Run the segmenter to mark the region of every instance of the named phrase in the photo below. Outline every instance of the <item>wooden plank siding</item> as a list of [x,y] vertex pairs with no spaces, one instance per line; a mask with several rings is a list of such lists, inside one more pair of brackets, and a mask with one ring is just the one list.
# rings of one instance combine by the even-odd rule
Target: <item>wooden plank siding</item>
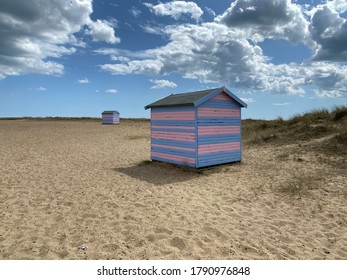
[[247,104],[223,86],[224,87],[186,93],[172,94],[146,106],[145,109],[151,109],[151,159],[171,163],[189,166],[197,168],[216,165],[226,163],[241,161],[242,156],[241,127],[241,108],[247,107]]
[[115,114],[102,114],[102,124],[119,124],[120,122],[119,118],[119,114],[117,113],[113,113]]
[[157,160],[172,163],[196,167],[196,137],[195,114],[196,107],[191,106],[179,107],[152,108],[151,113],[151,156],[152,160]]
[[198,150],[197,152],[198,156],[197,167],[201,167],[237,161],[241,161],[241,109],[238,103],[226,94],[222,92],[200,105],[197,109],[198,114],[197,115],[198,118],[197,123],[198,130],[197,144]]

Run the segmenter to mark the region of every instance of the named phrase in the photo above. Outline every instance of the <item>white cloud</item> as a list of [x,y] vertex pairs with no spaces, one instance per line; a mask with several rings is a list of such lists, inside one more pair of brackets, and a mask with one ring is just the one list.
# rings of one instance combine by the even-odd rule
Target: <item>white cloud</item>
[[[116,74],[144,73],[151,74],[168,74],[174,72],[180,72],[187,78],[198,79],[204,82],[228,82],[232,81],[235,86],[244,87],[249,87],[257,89],[267,89],[278,80],[278,87],[284,82],[284,78],[278,75],[275,70],[269,67],[260,47],[251,44],[236,32],[224,25],[216,23],[207,23],[200,25],[194,25],[190,24],[166,27],[164,31],[170,39],[169,43],[162,47],[141,51],[148,59],[133,59],[126,63],[107,64],[100,67],[104,70]],[[286,92],[296,89],[293,87],[285,87]],[[284,90],[280,87],[279,91]]]
[[283,102],[285,103],[273,103],[273,106],[288,106],[291,104],[287,102]]
[[94,22],[90,22],[89,27],[85,32],[92,37],[94,41],[103,41],[114,44],[120,42],[120,39],[115,36],[115,32],[112,23],[108,21],[104,20],[99,20],[99,19]]
[[130,61],[126,64],[105,64],[100,66],[102,70],[108,71],[115,75],[137,74],[147,73],[150,74],[159,74],[161,70],[161,69],[164,65],[163,64],[160,60],[150,59],[146,59],[148,60],[134,60]]
[[[313,48],[323,46],[310,32],[312,27],[308,28],[308,17],[298,5],[285,0],[264,1],[264,7],[262,7],[263,2],[252,0],[237,0],[231,4],[230,8],[213,22],[194,24],[179,24],[163,27],[160,34],[170,41],[161,47],[139,51],[134,51],[115,49],[109,49],[97,50],[99,54],[122,56],[129,58],[100,66],[102,69],[116,75],[138,74],[165,75],[172,73],[180,73],[184,78],[197,79],[203,83],[212,82],[222,84],[230,84],[242,91],[259,91],[286,94],[304,95],[307,87],[314,90],[318,96],[347,97],[347,65],[330,61],[322,62],[308,60],[301,63],[273,64],[257,43],[265,38],[280,38],[285,39],[292,43],[302,42]],[[324,46],[329,46],[329,42],[333,42],[329,32],[325,32],[328,40]],[[311,11],[311,18],[321,7]],[[345,48],[346,44],[339,45],[341,49]],[[339,1],[339,9],[344,6]],[[340,13],[336,19],[342,18]],[[327,22],[328,26],[333,25]],[[332,34],[336,34],[334,29]]]
[[167,80],[156,80],[150,79],[149,81],[153,83],[153,87],[152,85],[151,89],[155,89],[172,88],[176,88],[177,86],[177,84],[171,81]]
[[140,10],[133,6],[129,11],[135,18],[139,17],[141,14],[142,13],[141,10]]
[[[95,39],[104,39],[109,42],[117,42],[118,40],[114,35],[112,27],[106,21],[99,21],[93,22],[90,17],[93,11],[92,0],[47,1],[43,0],[33,0],[29,1],[15,0],[1,0],[0,21],[0,80],[9,75],[19,75],[29,73],[35,73],[51,75],[62,75],[64,71],[64,66],[60,63],[51,60],[54,58],[59,58],[66,55],[70,55],[76,52],[76,48],[85,46],[85,43],[80,41],[75,35],[89,25],[90,34]],[[99,31],[97,26],[101,26]]]
[[115,89],[107,89],[106,92],[109,93],[116,93],[119,92]]
[[83,79],[81,79],[77,81],[77,82],[81,84],[86,84],[91,82],[86,78]]
[[131,51],[122,49],[112,48],[105,48],[101,49],[98,49],[94,51],[95,53],[103,55],[111,55],[111,58],[122,57],[124,58],[141,59],[153,58],[153,56],[143,51]]
[[224,13],[215,19],[218,22],[223,23],[232,28],[237,28],[243,30],[247,35],[247,36],[256,41],[261,41],[265,38],[282,38],[297,43],[307,39],[308,31],[308,23],[303,14],[299,5],[291,2],[291,0],[265,0],[261,1],[255,0],[236,0]]
[[303,72],[305,76],[305,82],[309,84],[316,85],[317,88],[315,90],[316,95],[320,97],[347,97],[347,65],[342,65],[337,63],[325,62],[316,62],[305,68]]
[[312,38],[316,44],[315,47],[315,51],[314,60],[319,61],[336,61],[347,62],[347,19],[341,15],[347,10],[347,5],[345,1],[330,1],[325,4],[315,7],[307,13],[311,16],[310,30]]
[[45,87],[41,86],[37,88],[36,87],[36,91],[46,91],[47,89]]
[[246,103],[252,103],[256,101],[255,99],[251,98],[239,98]]
[[140,26],[143,30],[145,32],[149,34],[160,35],[164,35],[163,29],[165,29],[166,28],[160,25],[154,26],[155,25],[150,25],[146,24],[148,25],[140,25]]
[[162,16],[169,16],[177,20],[177,19],[181,18],[183,14],[190,14],[191,18],[195,20],[199,20],[203,14],[202,10],[197,4],[193,2],[179,1],[171,1],[173,2],[164,3],[160,3],[156,5],[155,5],[148,3],[144,3],[155,15]]
[[[250,89],[254,91],[263,91],[267,92],[296,94],[304,95],[306,85],[317,89],[320,93],[325,95],[329,92],[335,96],[347,96],[347,67],[339,64],[318,62],[312,63],[294,63],[277,65],[270,63],[260,47],[251,43],[237,30],[233,30],[225,25],[214,22],[197,25],[188,24],[182,25],[168,26],[163,31],[170,40],[168,44],[158,48],[145,50],[141,52],[145,59],[141,59],[136,51],[133,55],[129,50],[125,52],[130,60],[119,63],[101,65],[102,69],[116,75],[138,74],[164,75],[179,71],[186,78],[197,79],[203,82],[214,82],[224,84],[232,84],[240,89]],[[120,50],[112,50],[117,54]],[[104,53],[112,54],[110,50]]]
[[209,14],[214,17],[216,16],[216,14],[214,10],[208,7],[205,7],[205,9],[207,12]]
[[111,60],[114,61],[127,62],[131,60],[127,57],[123,56],[121,56],[111,55]]

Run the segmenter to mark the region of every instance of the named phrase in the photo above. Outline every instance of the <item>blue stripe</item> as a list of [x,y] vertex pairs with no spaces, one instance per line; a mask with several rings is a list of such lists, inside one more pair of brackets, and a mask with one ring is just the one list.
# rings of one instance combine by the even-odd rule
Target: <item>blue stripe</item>
[[193,120],[151,120],[151,125],[158,126],[191,126],[195,127],[195,121]]
[[241,137],[240,134],[236,134],[234,135],[217,135],[199,136],[198,139],[198,143],[199,145],[203,144],[222,143],[235,142],[239,142],[241,141]]
[[[151,159],[154,160],[165,162],[170,163],[181,165],[183,165],[183,163],[178,161],[166,159],[152,156]],[[184,165],[192,167],[195,167],[195,164],[187,163],[184,164]]]
[[176,150],[169,148],[153,147],[150,149],[154,152],[161,152],[159,153],[174,155],[179,156],[183,156],[196,159],[195,158],[195,152],[186,151],[180,150]]
[[199,161],[197,165],[198,169],[200,167],[204,167],[209,166],[223,164],[227,163],[236,162],[240,161],[242,159],[238,156],[236,156],[234,157],[227,158],[221,159],[217,159],[205,161]]
[[199,155],[198,165],[202,164],[209,163],[213,162],[214,164],[218,164],[218,162],[225,162],[240,161],[241,159],[241,151],[237,150],[239,151],[220,152],[203,155]]
[[195,142],[188,142],[180,141],[170,140],[158,139],[152,138],[151,141],[152,144],[168,145],[173,146],[189,148],[195,148]]
[[227,121],[231,120],[240,119],[239,117],[220,117],[216,118],[209,116],[199,116],[199,123],[202,119],[202,121],[210,120],[208,121],[213,121],[217,122],[215,121],[221,122],[225,120]]
[[236,157],[240,157],[240,150],[235,150],[237,151],[230,151],[216,152],[207,154],[199,155],[199,161],[204,161],[218,159],[226,159]]
[[194,107],[190,106],[177,106],[173,107],[169,107],[153,108],[151,109],[153,113],[154,112],[171,112],[188,111],[193,111],[194,109]]
[[195,129],[192,130],[188,129],[190,130],[186,129],[182,129],[166,128],[153,128],[150,130],[154,131],[167,132],[182,132],[191,133],[195,133]]
[[221,109],[219,108],[228,109],[239,109],[240,107],[240,105],[234,101],[234,102],[226,100],[210,100],[200,105],[199,107],[204,108],[216,108]]
[[199,120],[198,122],[199,126],[240,126],[241,122],[242,121],[238,118],[234,118],[234,119],[227,120],[223,119],[217,119],[209,120],[211,119],[205,120]]

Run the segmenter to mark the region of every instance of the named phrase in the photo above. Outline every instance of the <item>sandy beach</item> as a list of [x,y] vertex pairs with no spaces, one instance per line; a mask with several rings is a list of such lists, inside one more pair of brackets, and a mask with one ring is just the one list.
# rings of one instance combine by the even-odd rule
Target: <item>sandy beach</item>
[[[149,121],[124,121],[119,125],[103,125],[97,121],[0,120],[0,259],[266,259],[347,259],[347,176],[322,160],[319,154],[312,152],[300,153],[303,147],[298,144],[266,146],[261,147],[243,143],[243,162],[196,171],[192,169],[156,162],[150,162]],[[305,192],[291,193],[290,187],[304,184],[305,180],[310,181]]]

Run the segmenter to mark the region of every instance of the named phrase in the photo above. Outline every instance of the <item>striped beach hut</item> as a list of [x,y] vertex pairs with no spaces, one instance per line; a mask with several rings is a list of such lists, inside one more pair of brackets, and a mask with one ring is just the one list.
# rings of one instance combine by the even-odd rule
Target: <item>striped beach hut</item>
[[103,111],[102,114],[102,124],[119,124],[120,120],[119,119],[119,112],[114,110],[115,111]]
[[146,106],[145,109],[151,109],[151,159],[160,161],[189,166],[197,168],[233,162],[241,161],[242,157],[241,130],[241,108],[248,106],[243,101],[223,86],[223,87],[189,93],[173,94]]

